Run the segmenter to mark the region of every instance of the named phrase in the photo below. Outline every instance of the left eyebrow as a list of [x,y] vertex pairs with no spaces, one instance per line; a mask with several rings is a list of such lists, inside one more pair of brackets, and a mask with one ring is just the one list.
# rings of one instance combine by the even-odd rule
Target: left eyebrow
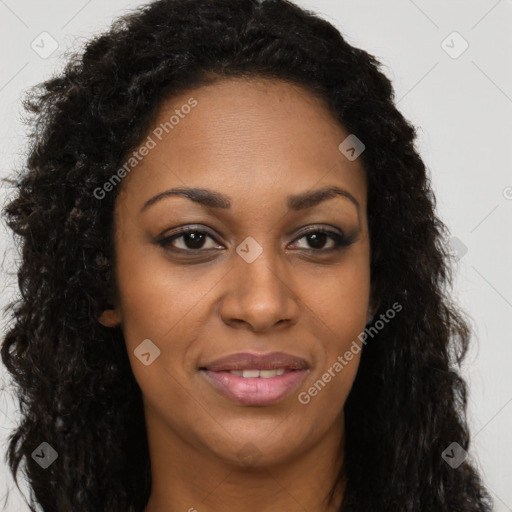
[[[181,187],[168,190],[158,194],[145,202],[140,211],[141,212],[158,202],[171,196],[182,196],[210,208],[221,209],[229,209],[232,204],[231,199],[222,193],[207,189]],[[326,200],[339,196],[350,200],[359,210],[360,206],[356,198],[346,190],[336,186],[329,186],[313,191],[308,191],[287,197],[287,205],[289,209],[297,211],[313,207]]]
[[360,206],[358,201],[351,193],[346,190],[336,186],[328,186],[311,192],[309,191],[295,195],[289,196],[287,202],[289,209],[296,210],[300,210],[312,207],[326,200],[339,196],[350,200],[357,208],[359,211]]

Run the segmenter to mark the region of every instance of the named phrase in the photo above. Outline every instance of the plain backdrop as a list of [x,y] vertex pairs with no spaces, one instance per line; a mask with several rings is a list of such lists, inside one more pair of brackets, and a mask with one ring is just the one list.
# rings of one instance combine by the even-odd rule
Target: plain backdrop
[[[398,108],[418,129],[417,146],[428,168],[437,198],[438,214],[451,230],[453,248],[458,256],[457,277],[453,292],[461,306],[470,314],[475,333],[471,350],[465,362],[464,373],[470,385],[469,415],[472,437],[470,456],[474,458],[495,501],[495,512],[512,512],[512,370],[512,341],[508,325],[512,318],[512,156],[512,1],[422,0],[297,0],[297,4],[319,13],[339,28],[349,43],[365,50],[377,57],[394,86]],[[47,0],[43,2],[23,0],[0,0],[0,155],[0,176],[5,177],[22,164],[26,147],[20,102],[23,92],[61,69],[65,52],[78,50],[91,35],[107,28],[113,19],[144,2],[120,0]],[[14,267],[16,255],[4,224],[0,227],[1,295],[0,306],[4,306],[16,290]],[[23,512],[28,510],[16,488],[4,462],[0,460],[0,508],[8,512]],[[17,407],[11,397],[4,393],[0,397],[0,447],[3,459],[7,438],[18,419]],[[8,189],[0,187],[2,204],[9,195]],[[8,489],[13,489],[7,502],[1,499]],[[52,45],[59,45],[49,57],[43,53],[52,50]],[[4,381],[7,371],[0,367]],[[1,332],[7,327],[4,316]]]

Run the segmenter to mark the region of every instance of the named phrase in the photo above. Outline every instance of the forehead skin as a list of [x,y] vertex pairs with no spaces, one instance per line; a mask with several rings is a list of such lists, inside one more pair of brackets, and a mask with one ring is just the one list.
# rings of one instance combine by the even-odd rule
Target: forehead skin
[[[168,188],[186,186],[195,186],[233,192],[229,196],[236,198],[230,211],[230,219],[235,230],[242,220],[239,214],[249,215],[255,220],[270,208],[276,213],[285,214],[287,210],[283,198],[290,194],[316,189],[327,184],[336,184],[350,192],[358,200],[361,207],[359,212],[347,201],[331,201],[349,214],[356,214],[362,228],[366,225],[366,175],[358,160],[350,161],[339,152],[338,145],[350,134],[333,117],[322,101],[298,85],[277,80],[232,78],[176,96],[162,104],[158,115],[148,135],[156,144],[122,181],[122,202],[140,210],[146,200],[163,191],[162,185],[168,184]],[[174,114],[193,97],[198,104],[179,118]],[[167,134],[161,127],[174,115],[174,124]],[[166,208],[178,204],[185,207],[187,201],[164,201]]]

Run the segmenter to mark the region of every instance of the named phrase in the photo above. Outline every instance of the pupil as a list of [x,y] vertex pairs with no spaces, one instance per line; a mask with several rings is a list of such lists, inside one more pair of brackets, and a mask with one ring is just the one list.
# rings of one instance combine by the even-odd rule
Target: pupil
[[[308,235],[309,239],[309,243],[314,247],[312,248],[322,248],[324,245],[327,235],[323,233],[315,233]],[[317,246],[314,246],[316,242]]]
[[204,241],[204,235],[200,233],[196,232],[190,232],[185,234],[185,243],[187,247],[193,249],[200,249]]

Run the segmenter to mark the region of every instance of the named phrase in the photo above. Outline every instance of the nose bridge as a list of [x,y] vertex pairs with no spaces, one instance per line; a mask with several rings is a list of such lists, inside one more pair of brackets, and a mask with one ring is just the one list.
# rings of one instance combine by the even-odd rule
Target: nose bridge
[[[251,247],[251,242],[246,242],[240,245],[237,251],[239,258],[236,264],[242,278],[241,282],[247,284],[247,287],[260,288],[264,291],[270,288],[280,289],[282,285],[278,276],[283,273],[283,266],[279,264],[279,257],[275,255],[275,250],[267,244],[266,248],[259,251],[255,247]],[[244,256],[248,256],[251,252],[255,255],[254,259],[245,259]],[[239,253],[245,254],[241,257]]]
[[282,320],[292,320],[296,315],[298,310],[292,291],[289,274],[275,244],[270,240],[270,236],[259,237],[259,241],[249,236],[237,246],[232,263],[235,267],[223,303],[222,313],[225,321],[243,321],[249,324],[255,329],[263,329],[269,327]]
[[259,237],[260,242],[254,238],[249,236],[236,247],[237,258],[235,258],[235,263],[242,287],[243,294],[247,293],[270,294],[274,297],[281,296],[283,285],[282,281],[285,272],[284,265],[280,265],[281,259],[270,236]]

